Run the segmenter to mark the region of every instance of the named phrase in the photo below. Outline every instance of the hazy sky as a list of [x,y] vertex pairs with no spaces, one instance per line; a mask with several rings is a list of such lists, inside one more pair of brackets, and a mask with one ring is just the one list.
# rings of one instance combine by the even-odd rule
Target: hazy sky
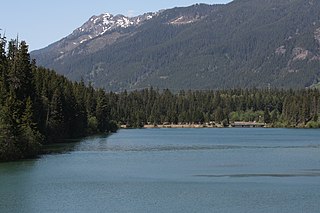
[[188,6],[197,3],[218,4],[230,2],[232,0],[3,0],[0,4],[1,5],[0,20],[1,35],[5,32],[7,38],[16,38],[18,33],[20,40],[26,40],[29,45],[30,50],[42,48],[68,35],[75,29],[79,27],[93,15],[98,15],[107,12],[114,14],[121,14],[133,16],[142,14],[146,12],[152,12],[177,6]]

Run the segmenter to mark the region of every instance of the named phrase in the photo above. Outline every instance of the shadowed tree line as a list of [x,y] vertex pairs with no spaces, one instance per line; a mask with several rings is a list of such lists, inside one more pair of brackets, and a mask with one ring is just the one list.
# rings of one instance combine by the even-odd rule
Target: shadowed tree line
[[5,38],[0,36],[0,142],[0,160],[4,161],[32,157],[39,153],[42,144],[47,143],[59,142],[63,139],[81,137],[90,134],[109,132],[117,130],[117,125],[110,118],[110,108],[107,102],[107,94],[101,90],[96,90],[89,86],[85,86],[83,82],[77,83],[72,82],[52,71],[42,68],[36,66],[35,61],[31,61],[28,51],[28,47],[24,41],[20,42],[14,41],[7,42]]

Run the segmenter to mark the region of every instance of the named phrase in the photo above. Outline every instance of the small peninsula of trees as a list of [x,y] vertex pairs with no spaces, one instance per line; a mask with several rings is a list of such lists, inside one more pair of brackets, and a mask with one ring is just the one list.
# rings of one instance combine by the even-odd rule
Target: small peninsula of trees
[[121,124],[130,127],[142,127],[147,124],[158,125],[166,123],[173,124],[200,124],[214,122],[226,126],[236,121],[253,121],[266,123],[271,127],[320,127],[319,117],[320,93],[317,89],[294,90],[262,89],[239,89],[216,91],[181,91],[177,93],[173,93],[168,89],[161,91],[151,88],[138,91],[117,93],[112,92],[108,93],[101,89],[95,89],[90,85],[86,86],[83,81],[79,82],[72,82],[50,70],[41,67],[37,67],[35,61],[31,60],[28,51],[28,46],[24,41],[18,42],[14,40],[7,42],[5,38],[0,36],[0,161],[7,161],[33,157],[38,154],[43,144],[59,142],[64,139],[81,137],[92,134],[114,132]]

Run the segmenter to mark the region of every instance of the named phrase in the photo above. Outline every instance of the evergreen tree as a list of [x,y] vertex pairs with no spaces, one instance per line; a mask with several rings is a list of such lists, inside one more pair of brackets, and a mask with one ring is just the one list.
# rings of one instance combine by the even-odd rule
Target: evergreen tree
[[215,122],[220,123],[223,121],[224,117],[223,111],[221,107],[218,107],[216,111],[215,112]]
[[64,119],[63,110],[62,95],[61,91],[57,88],[53,94],[48,113],[47,128],[47,135],[50,140],[53,140],[53,138],[61,139],[65,136]]
[[19,124],[18,116],[16,110],[15,112],[16,107],[14,107],[15,105],[15,101],[12,97],[8,97],[5,101],[4,105],[1,106],[0,111],[0,161],[3,160],[11,160],[18,159],[23,157],[23,154],[21,148],[21,141],[19,141],[21,134],[18,124]]
[[24,113],[22,114],[21,121],[21,140],[26,142],[25,143],[25,148],[23,151],[25,157],[34,156],[39,152],[42,140],[42,136],[38,130],[37,131],[36,123],[34,123],[33,113],[32,102],[30,97],[28,97],[26,101],[26,105]]
[[271,122],[271,117],[268,109],[265,107],[264,112],[264,122],[267,123],[267,124]]
[[106,100],[105,93],[101,90],[98,91],[96,110],[96,116],[98,123],[98,128],[99,132],[103,132],[107,131],[108,127],[108,121],[109,111],[107,103],[107,98]]

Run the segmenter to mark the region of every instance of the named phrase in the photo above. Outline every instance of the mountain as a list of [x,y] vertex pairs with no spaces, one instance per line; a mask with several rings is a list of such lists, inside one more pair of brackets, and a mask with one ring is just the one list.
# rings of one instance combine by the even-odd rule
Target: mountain
[[39,58],[39,61],[47,61],[48,65],[54,66],[55,61],[60,61],[65,58],[76,55],[82,55],[90,53],[96,52],[104,47],[113,43],[118,39],[126,35],[131,31],[133,32],[135,28],[153,17],[156,13],[148,13],[137,17],[131,18],[120,15],[113,16],[112,14],[106,13],[99,16],[93,16],[85,23],[80,27],[73,31],[73,33],[66,37],[42,50],[36,51],[32,53],[37,57],[45,57],[43,58]]
[[186,89],[200,89],[257,88],[302,88],[317,85],[320,81],[320,1],[314,0],[235,0],[227,5],[212,5],[198,4],[188,7],[170,9],[131,18],[120,15],[105,14],[93,17],[81,27],[77,29],[69,36],[40,50],[30,53],[40,65],[54,69],[73,80],[78,80],[82,79],[86,82],[91,82],[96,86],[115,91],[138,89],[151,86],[175,90]]

